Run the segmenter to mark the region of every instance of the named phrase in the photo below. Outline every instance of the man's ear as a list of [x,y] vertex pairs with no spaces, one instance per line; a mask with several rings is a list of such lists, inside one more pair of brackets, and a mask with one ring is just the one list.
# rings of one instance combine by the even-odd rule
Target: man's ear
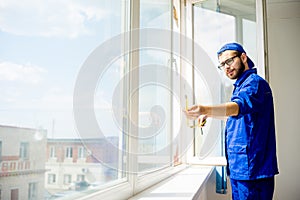
[[240,57],[242,61],[246,66],[247,64],[247,60],[248,58],[246,54],[244,53],[242,53]]

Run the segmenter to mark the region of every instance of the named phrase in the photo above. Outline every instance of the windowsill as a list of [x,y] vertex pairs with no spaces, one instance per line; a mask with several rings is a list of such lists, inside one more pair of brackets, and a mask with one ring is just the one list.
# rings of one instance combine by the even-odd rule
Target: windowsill
[[169,178],[147,189],[133,197],[128,200],[148,200],[153,199],[157,200],[161,199],[184,200],[191,200],[198,196],[203,188],[206,182],[214,170],[214,166],[199,166],[193,165]]
[[[141,200],[164,200],[168,199],[177,200],[185,200],[200,199],[197,197],[202,197],[206,195],[208,185],[211,185],[210,181],[215,179],[214,177],[214,172],[215,166],[206,163],[203,165],[194,161],[193,165],[184,165],[184,164],[174,167],[161,170],[156,173],[147,174],[140,176],[138,180],[135,184],[136,192],[141,191],[134,196],[132,196],[132,186],[126,181],[122,181],[118,184],[112,183],[112,185],[89,190],[79,194],[75,198],[82,200],[87,200],[91,199],[95,200],[108,199],[118,199]],[[74,199],[74,196],[70,197],[65,199]],[[163,180],[158,183],[157,179]],[[148,187],[149,185],[153,186]],[[197,161],[196,157],[195,161]]]
[[218,156],[220,157],[212,157],[210,156],[202,159],[197,157],[193,157],[188,159],[188,163],[193,165],[216,166],[226,166],[227,164],[226,158],[224,157]]

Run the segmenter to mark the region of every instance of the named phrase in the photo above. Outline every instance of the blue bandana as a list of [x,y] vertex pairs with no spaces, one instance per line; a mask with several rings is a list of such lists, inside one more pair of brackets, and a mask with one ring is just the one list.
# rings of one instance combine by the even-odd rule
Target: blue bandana
[[[217,52],[218,56],[222,53],[227,50],[233,50],[237,51],[241,53],[245,53],[246,54],[245,50],[243,48],[240,44],[236,43],[229,43],[227,44],[226,44]],[[251,59],[247,56],[247,61],[249,68],[253,68],[254,66],[254,64]]]

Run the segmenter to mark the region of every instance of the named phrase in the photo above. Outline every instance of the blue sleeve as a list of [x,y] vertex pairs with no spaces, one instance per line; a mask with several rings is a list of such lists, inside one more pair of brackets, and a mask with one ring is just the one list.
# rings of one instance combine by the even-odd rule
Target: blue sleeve
[[238,117],[242,115],[244,115],[255,112],[258,112],[263,105],[264,99],[264,95],[261,95],[264,93],[263,88],[259,79],[251,79],[251,80],[244,82],[240,87],[238,91],[234,92],[233,97],[232,95],[231,101],[237,103],[239,107],[239,113]]

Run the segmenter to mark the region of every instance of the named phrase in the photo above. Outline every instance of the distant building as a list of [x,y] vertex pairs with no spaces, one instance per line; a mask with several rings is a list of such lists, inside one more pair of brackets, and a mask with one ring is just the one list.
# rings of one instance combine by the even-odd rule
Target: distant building
[[41,130],[0,125],[0,195],[0,199],[11,200],[18,200],[22,199],[35,200],[39,200],[44,198],[45,167],[46,139],[47,134],[45,130]]
[[106,138],[84,139],[48,139],[47,146],[46,177],[45,181],[46,189],[51,193],[60,192],[58,191],[74,189],[73,186],[75,182],[84,181],[90,183],[97,183],[99,184],[104,183],[110,180],[117,179],[118,157],[118,137],[110,137]]

